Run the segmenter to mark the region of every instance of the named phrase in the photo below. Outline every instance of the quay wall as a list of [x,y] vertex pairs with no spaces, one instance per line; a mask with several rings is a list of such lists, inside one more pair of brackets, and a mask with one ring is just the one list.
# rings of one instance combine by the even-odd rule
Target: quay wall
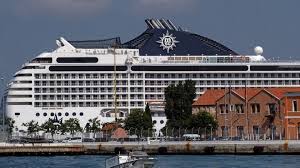
[[143,150],[150,154],[156,155],[163,154],[171,155],[172,154],[193,154],[197,155],[218,154],[250,154],[300,154],[300,141],[210,141],[202,142],[185,141],[183,142],[151,142],[150,144],[146,142],[112,142],[90,143],[54,143],[32,144],[20,144],[0,143],[0,156],[30,156],[35,155],[39,156],[48,155],[90,155],[94,154],[105,155],[112,155],[128,151]]

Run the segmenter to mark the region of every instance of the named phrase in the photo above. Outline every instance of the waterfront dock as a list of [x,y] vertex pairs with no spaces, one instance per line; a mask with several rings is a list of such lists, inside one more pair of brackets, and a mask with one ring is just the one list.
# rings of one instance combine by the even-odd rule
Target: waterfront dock
[[132,150],[143,150],[150,154],[156,155],[163,154],[192,154],[197,155],[220,154],[241,154],[239,155],[248,154],[300,154],[300,141],[185,141],[181,142],[151,142],[150,144],[146,142],[121,142],[77,143],[52,143],[30,144],[20,144],[0,143],[0,156],[30,156],[35,155],[39,156],[56,155],[111,155]]

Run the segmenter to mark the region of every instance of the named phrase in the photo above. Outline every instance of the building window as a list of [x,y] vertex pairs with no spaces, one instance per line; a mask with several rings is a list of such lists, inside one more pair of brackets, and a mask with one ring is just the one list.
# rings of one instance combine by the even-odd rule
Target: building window
[[258,103],[254,104],[251,104],[252,113],[259,113],[260,111],[260,104],[256,104]]
[[294,100],[292,102],[292,110],[293,112],[297,112],[298,111],[297,106],[298,108],[297,102],[298,101]]
[[221,115],[222,114],[226,113],[225,112],[225,109],[227,114],[229,112],[228,107],[228,105],[226,104],[226,109],[224,104],[220,104],[222,105],[219,105]]
[[243,126],[237,126],[237,137],[242,138],[243,138],[244,128]]
[[239,114],[243,114],[244,112],[243,104],[235,104],[235,108],[237,113]]
[[259,138],[260,131],[259,126],[253,126],[253,134],[255,139],[258,140]]
[[221,127],[222,133],[222,137],[227,137],[228,135],[228,127],[223,126]]
[[268,103],[268,107],[269,113],[270,115],[274,115],[276,111],[276,104],[272,103],[270,103],[269,105]]

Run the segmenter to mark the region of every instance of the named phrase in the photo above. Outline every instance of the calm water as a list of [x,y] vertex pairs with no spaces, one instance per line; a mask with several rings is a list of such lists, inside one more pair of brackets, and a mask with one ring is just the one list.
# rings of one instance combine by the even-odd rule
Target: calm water
[[[300,167],[300,156],[295,155],[267,156],[269,155],[257,156],[238,156],[228,155],[198,156],[191,156],[187,155],[183,156],[173,155],[171,156],[157,156],[158,159],[156,168],[295,168]],[[109,156],[55,156],[51,157],[0,157],[0,168],[103,168],[106,166],[104,165],[105,159]]]

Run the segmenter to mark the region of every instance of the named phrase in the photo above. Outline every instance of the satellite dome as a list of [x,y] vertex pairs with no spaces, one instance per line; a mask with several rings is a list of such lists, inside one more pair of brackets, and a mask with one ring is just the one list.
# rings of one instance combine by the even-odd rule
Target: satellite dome
[[257,48],[256,46],[254,50],[256,54],[257,55],[262,55],[263,53],[263,48],[259,46],[257,46]]

